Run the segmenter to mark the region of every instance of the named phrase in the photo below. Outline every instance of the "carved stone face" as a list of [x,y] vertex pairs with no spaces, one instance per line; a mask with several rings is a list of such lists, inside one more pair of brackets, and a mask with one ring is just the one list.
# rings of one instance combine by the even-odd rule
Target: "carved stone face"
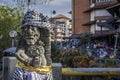
[[30,26],[26,26],[22,28],[23,37],[25,40],[27,44],[27,45],[31,46],[35,45],[35,44],[38,40],[40,37],[40,33],[38,28],[36,27]]

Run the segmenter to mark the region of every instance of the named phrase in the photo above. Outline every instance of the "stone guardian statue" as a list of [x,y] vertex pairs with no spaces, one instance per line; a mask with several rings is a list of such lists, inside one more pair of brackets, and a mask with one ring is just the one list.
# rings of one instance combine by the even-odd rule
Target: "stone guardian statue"
[[18,47],[17,45],[17,50],[15,54],[17,59],[18,59],[18,63],[16,65],[16,69],[13,75],[13,80],[52,80],[51,70],[52,72],[51,63],[52,63],[51,56],[51,52],[50,37],[50,33],[49,26],[48,22],[47,17],[46,17],[41,13],[39,13],[33,10],[28,10],[25,15],[22,21],[21,28],[21,36],[19,40]]

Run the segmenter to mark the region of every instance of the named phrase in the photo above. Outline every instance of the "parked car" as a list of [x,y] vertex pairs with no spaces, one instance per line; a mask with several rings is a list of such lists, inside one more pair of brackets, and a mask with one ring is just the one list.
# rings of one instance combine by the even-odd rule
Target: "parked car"
[[12,47],[5,49],[3,52],[3,56],[15,56],[16,48],[17,47]]

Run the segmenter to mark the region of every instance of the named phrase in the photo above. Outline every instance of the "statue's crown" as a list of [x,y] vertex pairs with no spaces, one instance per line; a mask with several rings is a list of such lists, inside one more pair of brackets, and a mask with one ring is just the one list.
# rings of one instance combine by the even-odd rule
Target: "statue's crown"
[[27,25],[31,25],[35,27],[44,28],[49,28],[50,26],[50,25],[48,21],[48,17],[43,15],[42,13],[38,13],[37,11],[31,10],[29,9],[25,14],[25,15],[22,21],[21,28],[27,26]]

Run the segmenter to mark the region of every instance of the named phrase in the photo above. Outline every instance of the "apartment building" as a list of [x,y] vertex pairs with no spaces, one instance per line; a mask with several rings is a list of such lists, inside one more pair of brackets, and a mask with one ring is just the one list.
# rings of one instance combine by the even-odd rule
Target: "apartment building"
[[111,30],[107,27],[98,26],[97,23],[100,22],[106,22],[106,20],[110,19],[114,16],[110,14],[106,9],[107,8],[118,3],[119,0],[72,0],[73,4],[72,2],[73,14],[72,13],[73,17],[73,34],[79,34],[86,33],[98,35],[102,32],[105,34],[111,33],[109,31]]
[[63,38],[66,37],[68,37],[72,35],[72,26],[70,18],[66,17],[65,15],[59,14],[57,15],[52,17],[53,21],[52,24],[53,28],[53,32],[52,39],[57,42],[60,42],[64,40]]

